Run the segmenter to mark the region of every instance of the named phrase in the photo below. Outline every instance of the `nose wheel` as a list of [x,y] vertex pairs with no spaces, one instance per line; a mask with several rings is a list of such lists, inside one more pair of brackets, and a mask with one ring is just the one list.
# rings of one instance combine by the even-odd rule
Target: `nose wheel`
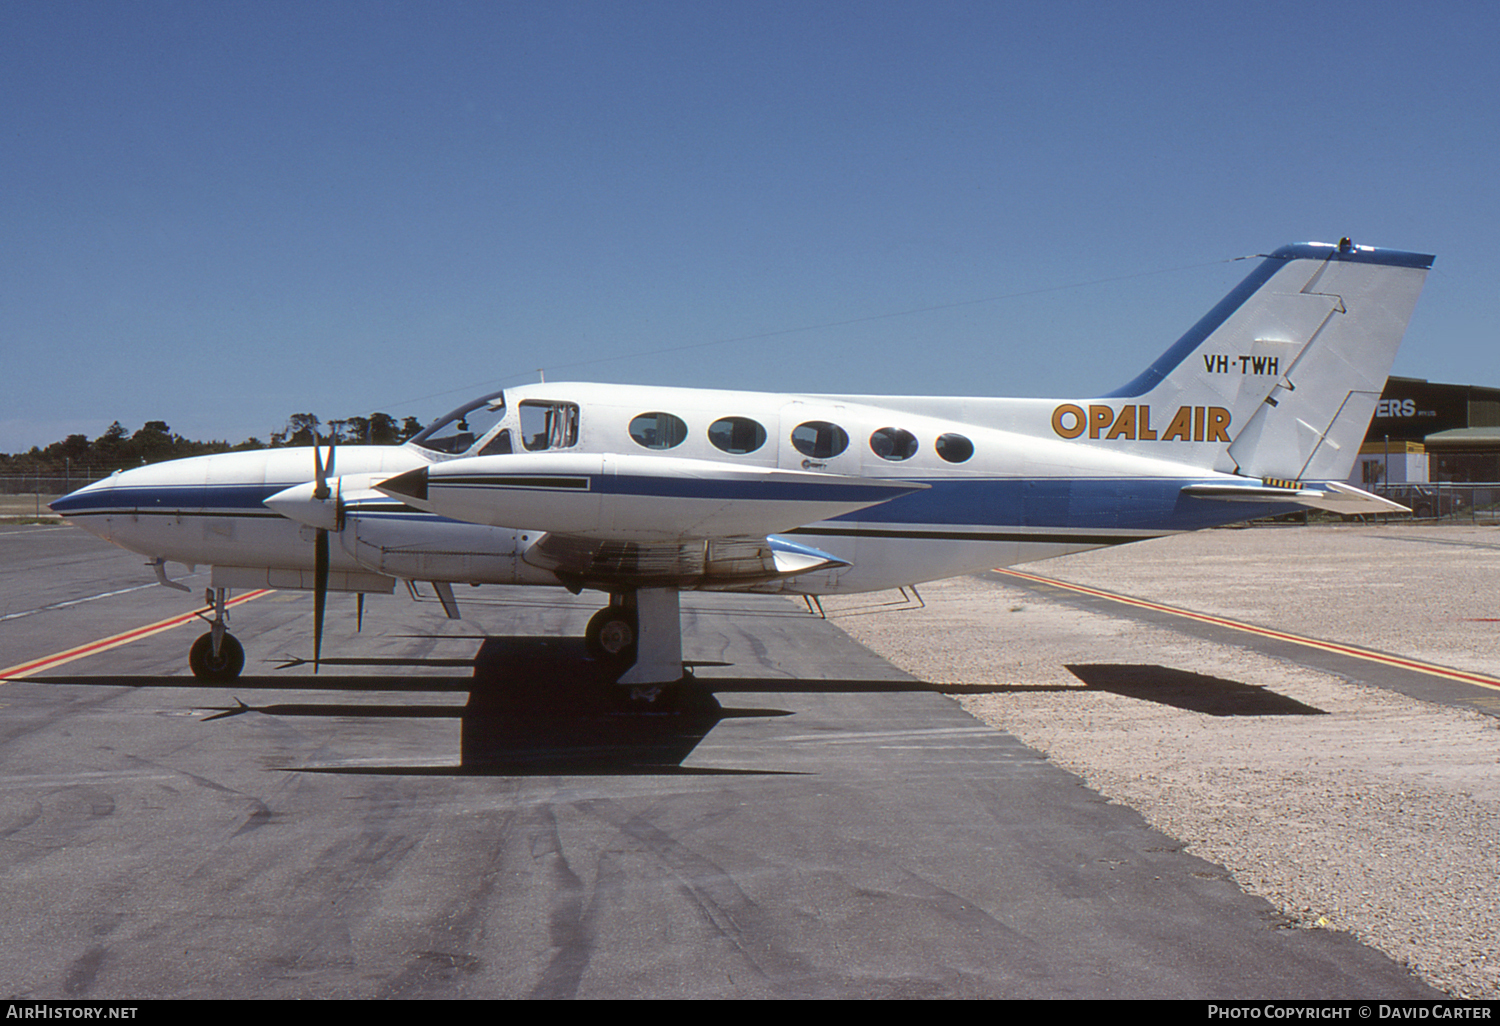
[[189,667],[197,679],[213,682],[227,681],[237,678],[243,669],[245,658],[244,649],[237,639],[227,633],[222,635],[218,651],[214,652],[214,634],[210,632],[199,637],[189,649]]

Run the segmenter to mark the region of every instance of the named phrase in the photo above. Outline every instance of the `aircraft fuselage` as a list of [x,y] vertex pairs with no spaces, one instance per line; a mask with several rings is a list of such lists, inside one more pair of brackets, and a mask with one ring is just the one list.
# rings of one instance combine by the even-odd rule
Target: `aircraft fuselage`
[[[784,534],[848,564],[771,582],[745,582],[744,590],[821,594],[878,590],[1244,519],[1261,511],[1183,497],[1181,488],[1229,476],[1170,458],[1219,441],[1211,435],[1193,441],[1190,409],[1185,437],[1158,441],[1153,449],[1074,431],[1076,419],[1052,400],[874,399],[559,382],[506,390],[503,413],[459,453],[439,452],[416,445],[338,447],[333,477],[344,484],[345,516],[332,550],[332,590],[388,590],[369,575],[460,583],[553,584],[559,578],[523,558],[540,537],[558,528],[539,512],[533,523],[473,524],[412,507],[369,489],[372,483],[475,454],[507,431],[518,463],[533,455],[614,454],[633,460],[693,461],[926,485],[873,507],[809,524],[796,518],[794,501]],[[311,587],[313,529],[266,507],[266,499],[310,480],[314,455],[305,447],[196,457],[122,472],[59,501],[56,508],[81,527],[147,557],[218,568],[215,580],[245,586]],[[1109,407],[1111,423],[1129,415],[1148,432],[1164,433],[1178,413],[1118,402]],[[690,498],[673,492],[680,477],[651,478],[648,501],[666,508]],[[934,406],[957,414],[967,405],[984,413],[986,425],[909,409]],[[548,414],[571,419],[567,436],[539,438]],[[596,503],[627,502],[595,486]],[[698,586],[734,588],[733,582],[699,582]]]

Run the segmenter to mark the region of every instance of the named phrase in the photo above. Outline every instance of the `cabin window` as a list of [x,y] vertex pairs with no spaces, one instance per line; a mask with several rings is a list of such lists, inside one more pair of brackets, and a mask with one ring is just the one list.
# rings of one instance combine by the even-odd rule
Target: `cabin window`
[[720,450],[733,455],[744,455],[758,450],[765,442],[767,435],[762,425],[751,419],[740,417],[726,417],[716,421],[708,428],[708,435],[712,444]]
[[687,427],[683,420],[672,414],[658,411],[641,414],[630,421],[629,434],[636,443],[650,449],[669,449],[681,444],[687,436]]
[[791,438],[793,446],[802,454],[814,459],[829,459],[842,453],[848,447],[848,435],[842,428],[829,422],[813,421],[798,425],[792,432]]
[[964,463],[972,457],[974,450],[973,442],[963,435],[955,433],[945,433],[938,438],[935,444],[936,451],[941,458],[950,463]]
[[528,451],[536,451],[571,447],[577,443],[579,414],[578,405],[571,403],[527,400],[521,403],[519,409],[523,444]]
[[893,461],[903,461],[912,457],[918,451],[918,441],[912,433],[903,429],[892,427],[884,427],[871,434],[870,443],[872,451],[882,459]]

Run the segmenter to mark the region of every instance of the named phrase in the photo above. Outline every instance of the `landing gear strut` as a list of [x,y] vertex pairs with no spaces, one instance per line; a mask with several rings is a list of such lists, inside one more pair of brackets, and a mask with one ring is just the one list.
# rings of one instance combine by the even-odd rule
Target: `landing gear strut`
[[679,595],[675,588],[642,588],[611,594],[610,605],[590,618],[585,635],[588,652],[595,660],[619,667],[617,683],[650,688],[683,680]]
[[201,680],[217,682],[231,680],[239,676],[244,666],[245,654],[242,646],[233,636],[227,633],[228,617],[226,606],[227,588],[209,588],[204,600],[214,608],[214,617],[209,621],[211,628],[209,632],[199,637],[190,648],[189,665],[194,676]]

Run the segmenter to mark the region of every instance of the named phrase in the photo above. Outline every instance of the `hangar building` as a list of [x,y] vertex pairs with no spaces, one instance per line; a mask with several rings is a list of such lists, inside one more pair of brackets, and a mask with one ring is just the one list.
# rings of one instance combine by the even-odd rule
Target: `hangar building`
[[1434,383],[1419,378],[1389,377],[1349,483],[1362,487],[1434,482],[1500,482],[1500,389],[1481,386]]

